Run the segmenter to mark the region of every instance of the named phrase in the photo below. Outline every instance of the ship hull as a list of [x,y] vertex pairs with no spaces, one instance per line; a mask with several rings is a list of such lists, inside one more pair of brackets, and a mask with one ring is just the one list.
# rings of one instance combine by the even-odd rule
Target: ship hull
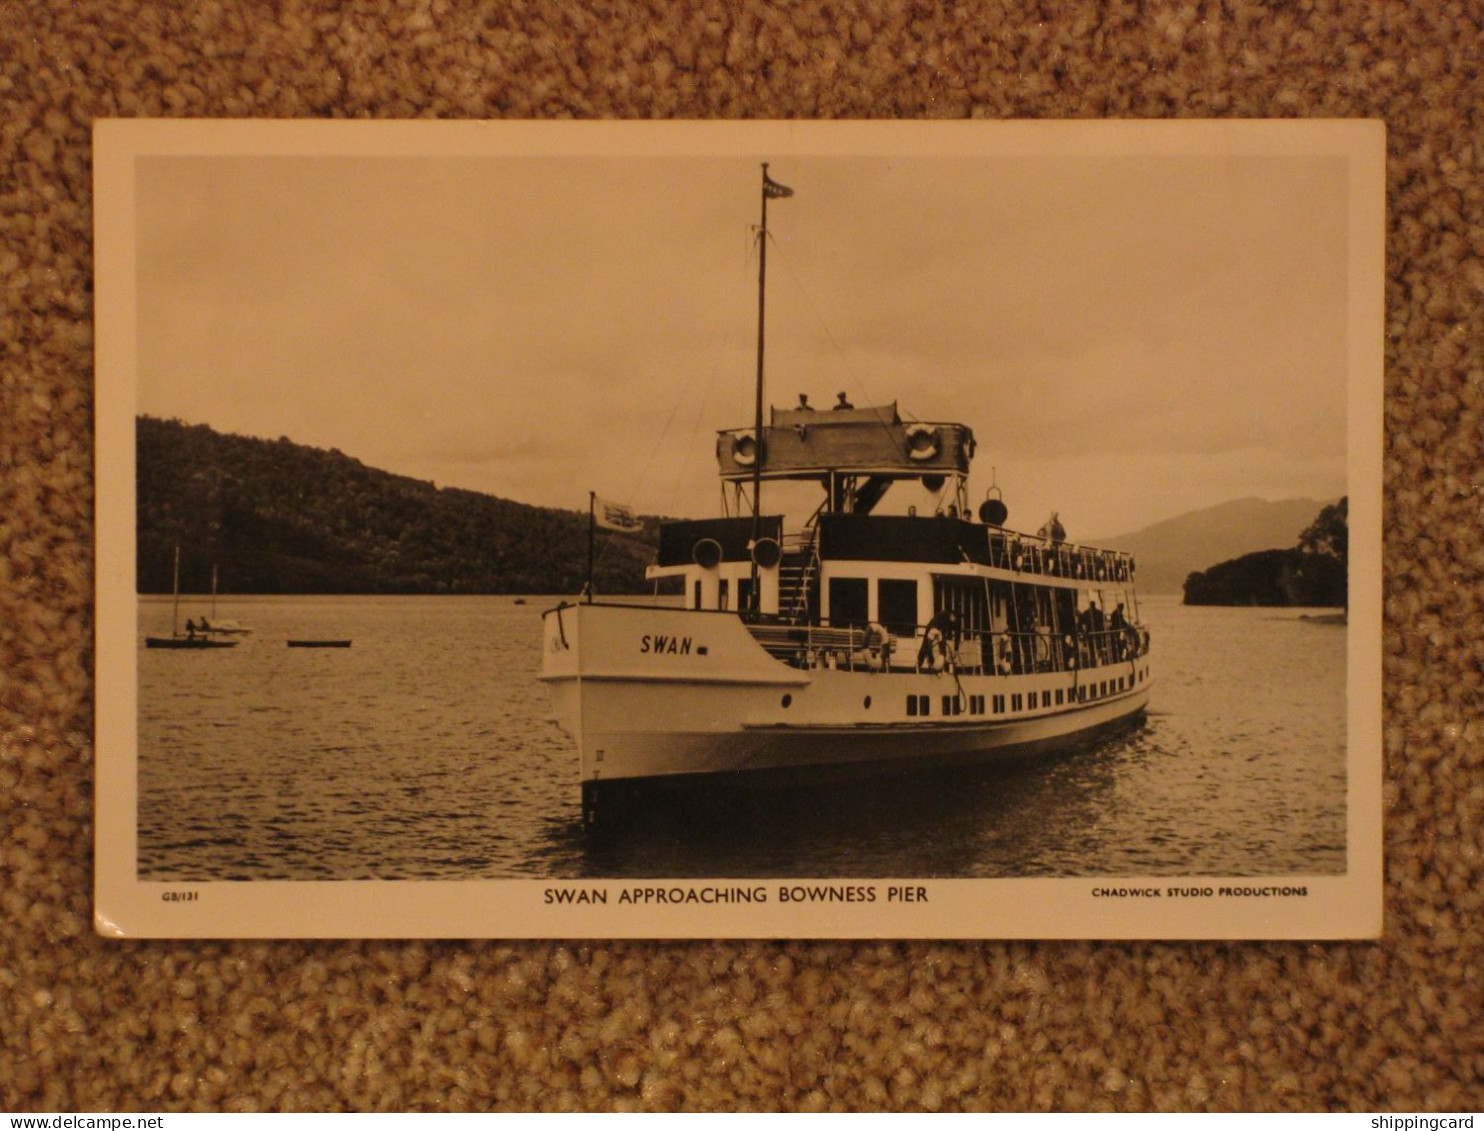
[[840,663],[801,670],[774,658],[761,648],[734,614],[630,606],[575,605],[547,612],[542,680],[547,684],[559,722],[577,741],[584,786],[606,783],[698,783],[724,776],[763,780],[801,771],[826,775],[1017,758],[1073,745],[1136,719],[1146,707],[1151,686],[1147,656],[1079,673],[972,674],[897,670]]

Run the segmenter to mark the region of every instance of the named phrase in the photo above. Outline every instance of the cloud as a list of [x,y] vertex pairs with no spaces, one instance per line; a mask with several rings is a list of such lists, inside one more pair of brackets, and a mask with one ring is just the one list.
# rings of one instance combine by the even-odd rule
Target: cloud
[[[589,488],[621,495],[647,510],[704,514],[715,509],[714,430],[750,422],[755,364],[757,162],[740,158],[467,157],[180,157],[142,161],[139,183],[140,410],[343,450],[373,465],[540,504],[578,506]],[[1099,157],[924,159],[822,157],[779,159],[771,171],[796,194],[771,205],[767,342],[769,401],[788,404],[800,390],[825,404],[842,388],[858,403],[894,401],[918,417],[969,422],[1000,469],[1056,485],[1060,503],[1027,491],[1037,508],[1154,521],[1178,509],[1271,490],[1318,495],[1343,482],[1346,349],[1345,168],[1326,158]],[[1142,485],[1101,506],[1108,484],[1138,477]]]

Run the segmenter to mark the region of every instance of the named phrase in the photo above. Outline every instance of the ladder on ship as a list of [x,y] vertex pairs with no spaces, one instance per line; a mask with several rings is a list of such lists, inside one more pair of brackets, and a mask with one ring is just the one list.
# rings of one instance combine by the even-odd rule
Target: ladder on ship
[[783,551],[779,566],[779,613],[781,618],[793,624],[808,619],[811,602],[811,593],[819,572],[819,560],[815,530],[811,529],[803,533],[784,536],[782,546]]

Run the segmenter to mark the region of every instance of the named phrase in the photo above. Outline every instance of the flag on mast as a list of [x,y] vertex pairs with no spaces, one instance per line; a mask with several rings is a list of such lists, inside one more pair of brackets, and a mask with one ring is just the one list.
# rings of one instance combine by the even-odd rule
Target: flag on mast
[[791,197],[794,190],[787,186],[775,181],[765,172],[764,177],[764,195],[770,199],[777,199]]
[[631,534],[642,532],[643,524],[630,506],[594,496],[594,521],[600,528]]

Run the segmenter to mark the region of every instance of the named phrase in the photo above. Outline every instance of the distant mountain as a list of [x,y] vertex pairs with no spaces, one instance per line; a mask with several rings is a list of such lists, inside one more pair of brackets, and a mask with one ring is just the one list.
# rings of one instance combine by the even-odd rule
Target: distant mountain
[[[140,593],[170,593],[175,547],[181,548],[182,592],[209,592],[212,567],[217,568],[223,593],[360,593],[375,594],[578,593],[586,577],[587,513],[534,507],[466,490],[448,488],[374,469],[339,451],[219,433],[206,426],[143,417],[137,418],[137,586]],[[659,523],[648,518],[640,537],[600,535],[596,583],[599,593],[643,592],[644,566],[654,558]]]
[[1300,535],[1326,505],[1324,500],[1294,499],[1271,502],[1256,498],[1245,498],[1184,514],[1129,534],[1094,540],[1096,545],[1130,552],[1136,556],[1140,593],[1181,593],[1186,579],[1193,572],[1209,570],[1214,565],[1260,551],[1295,547]]

